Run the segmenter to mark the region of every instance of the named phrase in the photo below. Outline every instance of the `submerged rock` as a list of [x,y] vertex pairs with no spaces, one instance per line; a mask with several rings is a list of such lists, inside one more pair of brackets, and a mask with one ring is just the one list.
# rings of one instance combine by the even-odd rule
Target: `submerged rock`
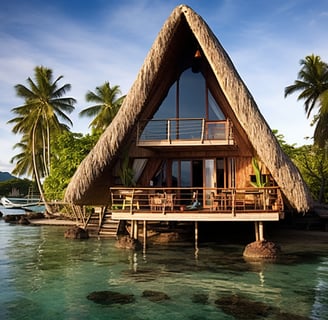
[[278,308],[261,302],[252,300],[242,296],[236,295],[232,295],[228,296],[224,296],[216,300],[215,303],[221,310],[239,320],[246,320],[267,319],[265,318],[276,320],[309,320],[310,318],[303,316],[295,314],[285,312]]
[[140,241],[136,239],[134,239],[127,235],[123,236],[122,236],[116,241],[115,245],[117,248],[133,250],[138,250],[142,249],[142,245]]
[[233,295],[229,296],[225,296],[220,298],[215,301],[215,304],[227,314],[231,315],[237,319],[247,320],[248,319],[252,320],[257,319],[262,319],[274,313],[273,310],[275,309],[270,306],[261,302],[253,301],[237,295]]
[[131,303],[135,301],[134,295],[132,294],[123,294],[118,292],[108,291],[95,291],[90,293],[87,297],[87,299],[92,301],[98,304],[108,305],[117,304],[126,304]]
[[246,246],[243,253],[244,257],[254,259],[276,259],[279,255],[281,252],[281,247],[272,242],[265,240],[262,241],[256,241],[251,243]]
[[209,303],[209,298],[208,294],[199,293],[198,295],[197,293],[192,296],[192,301],[193,303],[202,304],[204,305]]
[[142,297],[144,297],[153,302],[157,302],[165,300],[169,300],[171,298],[168,295],[162,292],[149,290],[144,290],[146,291],[143,291]]
[[89,237],[88,231],[77,226],[75,227],[70,228],[64,232],[66,233],[64,234],[65,238],[72,239],[88,239]]

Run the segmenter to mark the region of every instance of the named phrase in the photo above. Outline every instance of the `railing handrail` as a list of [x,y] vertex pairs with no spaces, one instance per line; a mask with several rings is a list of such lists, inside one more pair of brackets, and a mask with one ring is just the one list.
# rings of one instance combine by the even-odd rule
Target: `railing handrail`
[[[230,212],[238,212],[247,211],[245,206],[249,205],[248,210],[255,212],[283,212],[283,203],[280,188],[276,186],[264,187],[247,187],[241,188],[229,187],[225,188],[195,187],[134,187],[114,186],[110,188],[113,211],[121,209],[115,209],[115,205],[124,200],[129,199],[129,206],[131,213],[135,209],[133,205],[135,198],[138,204],[137,206],[139,211],[139,202],[149,201],[146,205],[147,210],[151,210],[150,203],[151,197],[156,197],[162,199],[165,203],[166,195],[173,194],[175,197],[175,208],[180,206],[188,208],[192,202],[196,199],[204,211],[211,211],[210,207],[213,205],[213,201],[217,202],[217,207],[219,206],[219,202],[224,203],[224,207],[223,211]],[[253,208],[250,208],[250,201],[253,206]],[[247,199],[249,197],[252,199]]]
[[[138,129],[137,142],[144,141],[167,141],[170,145],[173,140],[197,140],[201,142],[205,140],[228,140],[229,142],[233,140],[231,122],[229,119],[221,120],[207,120],[204,118],[168,118],[164,119],[146,119],[138,121]],[[156,122],[161,124],[159,125],[155,125],[147,129],[147,125]]]

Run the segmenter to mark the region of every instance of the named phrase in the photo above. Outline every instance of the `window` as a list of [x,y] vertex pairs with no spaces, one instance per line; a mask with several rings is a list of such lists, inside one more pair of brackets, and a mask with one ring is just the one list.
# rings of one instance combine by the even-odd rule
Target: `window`
[[178,80],[174,83],[154,116],[154,119],[187,118],[199,118],[212,121],[225,120],[225,116],[220,107],[208,88],[207,88],[205,79],[201,73],[193,73],[190,68],[183,72]]

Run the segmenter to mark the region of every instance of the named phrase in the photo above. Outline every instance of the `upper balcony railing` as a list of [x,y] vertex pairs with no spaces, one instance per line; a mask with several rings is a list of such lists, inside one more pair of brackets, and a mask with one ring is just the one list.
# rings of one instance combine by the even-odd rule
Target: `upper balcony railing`
[[138,135],[137,146],[163,146],[167,145],[171,146],[192,145],[233,145],[234,141],[233,137],[232,124],[230,120],[208,121],[202,118],[172,118],[168,119],[142,120],[138,123]]

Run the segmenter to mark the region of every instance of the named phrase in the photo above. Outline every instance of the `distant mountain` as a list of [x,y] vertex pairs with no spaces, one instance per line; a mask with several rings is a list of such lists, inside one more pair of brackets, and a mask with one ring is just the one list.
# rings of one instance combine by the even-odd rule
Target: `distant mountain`
[[1,172],[0,170],[0,182],[10,180],[16,178],[16,177],[7,172]]

